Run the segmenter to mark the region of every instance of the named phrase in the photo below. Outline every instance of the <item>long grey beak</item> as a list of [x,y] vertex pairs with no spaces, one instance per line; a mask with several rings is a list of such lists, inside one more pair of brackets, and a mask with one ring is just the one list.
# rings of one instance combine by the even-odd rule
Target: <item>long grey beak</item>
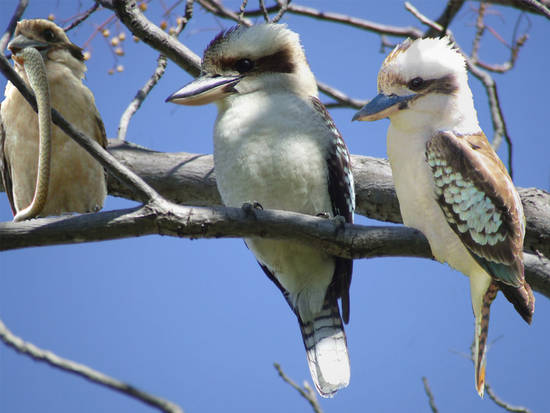
[[50,47],[50,44],[27,38],[23,35],[19,34],[14,38],[10,41],[7,47],[12,53],[16,55],[20,51],[25,48],[29,47],[33,47],[42,52],[46,50]]
[[352,121],[359,120],[372,121],[388,117],[397,110],[404,108],[400,107],[417,95],[409,95],[403,96],[379,94],[353,116]]
[[233,93],[237,93],[234,87],[241,79],[241,76],[222,76],[202,75],[179,90],[168,97],[165,101],[185,105],[201,105],[213,102]]

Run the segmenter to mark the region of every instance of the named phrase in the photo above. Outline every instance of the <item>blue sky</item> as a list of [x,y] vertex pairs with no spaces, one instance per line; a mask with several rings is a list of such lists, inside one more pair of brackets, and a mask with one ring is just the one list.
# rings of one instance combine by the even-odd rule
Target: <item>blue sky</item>
[[[311,411],[305,401],[279,378],[271,364],[277,361],[295,382],[311,381],[296,320],[277,288],[266,278],[241,240],[184,240],[167,237],[153,236],[117,241],[8,251],[0,254],[0,317],[17,336],[179,404],[188,412],[238,411],[243,412]],[[331,400],[320,400],[325,412],[365,412],[429,411],[420,377],[427,376],[441,412],[500,412],[489,399],[481,400],[474,390],[473,366],[462,354],[467,353],[474,333],[468,279],[444,265],[420,259],[386,258],[356,261],[351,293],[351,322],[346,328],[352,366],[351,385]],[[516,67],[506,75],[495,75],[509,132],[514,142],[514,179],[517,186],[550,189],[550,144],[545,126],[548,115],[549,21],[529,15],[530,38],[521,51]],[[533,325],[527,326],[501,294],[493,304],[486,378],[498,395],[513,404],[522,404],[539,413],[548,409],[549,328],[550,303],[538,293]],[[18,354],[0,344],[0,412],[54,411],[59,412],[153,411],[150,407]],[[300,34],[310,64],[317,78],[357,98],[368,99],[376,94],[376,74],[385,55],[380,53],[379,35],[288,14],[283,21]],[[128,131],[128,140],[159,151],[211,153],[215,106],[181,107],[164,103],[165,98],[192,78],[171,62],[165,75],[135,116]],[[101,35],[91,42],[86,83],[94,93],[109,137],[115,137],[121,113],[155,68],[157,53],[142,43],[134,43],[127,29],[113,25],[110,32],[126,32],[125,56],[116,61]],[[385,137],[388,121],[351,123],[354,109],[330,110],[352,153],[386,158]],[[297,3],[389,24],[420,26],[399,1],[387,1],[376,7],[361,1],[301,1]],[[196,4],[195,16],[179,39],[199,54],[220,29],[232,24],[207,14]],[[25,18],[35,18],[55,14],[58,22],[91,5],[91,1],[31,0]],[[467,2],[451,27],[460,45],[470,52],[477,2]],[[486,21],[510,42],[518,11],[500,7]],[[484,90],[476,79],[470,79],[482,128],[492,137],[491,123]],[[479,52],[485,61],[499,63],[509,58],[507,50],[488,33]],[[83,45],[94,29],[112,14],[104,9],[69,35],[75,44]],[[416,1],[414,5],[431,18],[439,17],[444,1]],[[0,26],[3,31],[15,6],[15,1],[0,0]],[[6,196],[0,192],[0,220],[12,219]],[[157,24],[161,21],[159,2],[152,2],[147,16]],[[105,210],[132,205],[128,201],[109,198]],[[108,75],[113,64],[123,64],[125,72]],[[357,223],[380,224],[357,216]],[[505,159],[505,146],[498,153]],[[234,9],[240,2],[230,1]]]

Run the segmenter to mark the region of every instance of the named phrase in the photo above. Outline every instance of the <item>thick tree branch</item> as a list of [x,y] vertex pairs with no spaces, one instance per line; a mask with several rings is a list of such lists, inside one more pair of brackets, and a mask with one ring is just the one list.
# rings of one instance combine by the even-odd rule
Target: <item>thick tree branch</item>
[[29,356],[38,361],[46,363],[53,367],[82,377],[90,381],[122,393],[160,410],[169,413],[183,413],[182,409],[174,403],[157,397],[147,393],[135,387],[117,380],[87,366],[67,359],[62,358],[50,351],[44,350],[31,343],[27,342],[15,335],[4,324],[0,319],[0,339],[7,345],[11,347],[18,352]]
[[[393,256],[432,258],[429,246],[425,238],[419,231],[406,227],[369,227],[358,225],[344,224],[338,219],[329,220],[292,212],[271,210],[259,211],[253,208],[191,207],[177,205],[159,198],[157,202],[137,208],[58,218],[44,218],[16,223],[10,222],[0,223],[0,251],[26,247],[88,242],[156,234],[173,236],[192,239],[230,237],[236,238],[259,237],[294,240],[320,248],[334,255],[354,259]],[[525,253],[526,277],[534,289],[550,297],[550,261],[542,257]]]
[[199,75],[200,71],[200,57],[172,36],[168,34],[147,19],[139,9],[136,1],[120,0],[113,0],[112,8],[123,24],[137,37],[153,48],[160,52],[186,71],[195,77]]
[[[221,199],[217,191],[213,159],[211,155],[204,155],[184,153],[160,153],[130,143],[116,143],[108,148],[116,158],[136,172],[165,198],[177,203],[196,206],[221,205]],[[357,205],[356,213],[382,221],[398,223],[402,222],[389,164],[386,160],[376,158],[353,155],[352,160]],[[527,221],[527,231],[525,241],[525,249],[533,252],[538,251],[550,258],[550,193],[534,188],[519,188]],[[132,192],[115,180],[109,180],[109,194],[134,199]]]

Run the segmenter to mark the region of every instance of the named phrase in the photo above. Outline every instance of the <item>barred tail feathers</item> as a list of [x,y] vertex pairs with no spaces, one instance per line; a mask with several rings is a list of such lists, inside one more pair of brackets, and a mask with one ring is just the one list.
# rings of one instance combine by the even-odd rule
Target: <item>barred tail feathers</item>
[[320,312],[314,316],[313,320],[305,322],[299,316],[298,318],[307,355],[308,364],[313,381],[320,395],[327,398],[333,397],[338,390],[347,386],[350,379],[350,365],[345,334],[337,302],[335,298],[330,299],[328,294]]
[[483,398],[485,387],[486,357],[488,332],[490,316],[490,307],[498,292],[498,285],[494,282],[491,283],[483,295],[480,311],[475,311],[475,307],[474,305],[475,319],[474,348],[473,359],[475,370],[475,385],[478,395]]

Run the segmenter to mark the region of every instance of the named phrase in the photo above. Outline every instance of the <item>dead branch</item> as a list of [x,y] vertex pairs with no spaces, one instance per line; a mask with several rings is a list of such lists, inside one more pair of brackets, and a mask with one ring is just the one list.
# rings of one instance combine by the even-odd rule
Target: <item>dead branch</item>
[[320,406],[315,393],[307,381],[304,382],[304,387],[302,388],[285,374],[281,367],[278,363],[274,363],[274,366],[282,380],[287,383],[299,393],[302,397],[308,401],[312,408],[315,413],[324,413]]
[[105,387],[112,389],[165,412],[172,413],[183,413],[182,409],[174,403],[157,397],[143,391],[133,386],[115,379],[104,374],[87,366],[61,357],[50,351],[42,349],[31,343],[27,342],[15,335],[4,324],[0,319],[0,339],[8,346],[20,353],[28,356],[40,362],[44,362],[57,369],[80,376],[90,381]]
[[432,413],[438,413],[438,409],[435,403],[435,400],[427,379],[426,377],[422,377],[422,380],[425,392],[428,398],[429,403]]

